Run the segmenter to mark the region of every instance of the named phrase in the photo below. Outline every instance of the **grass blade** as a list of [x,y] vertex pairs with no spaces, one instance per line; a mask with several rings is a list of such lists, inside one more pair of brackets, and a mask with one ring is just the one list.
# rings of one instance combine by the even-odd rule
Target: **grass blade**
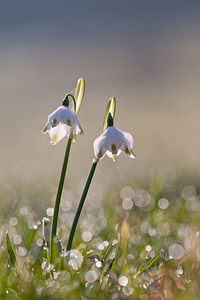
[[160,255],[161,251],[160,251],[156,254],[155,255],[155,256],[149,260],[149,261],[146,266],[145,266],[143,270],[145,270],[145,271],[149,269],[151,266],[157,259]]
[[148,270],[151,266],[157,259],[160,255],[161,251],[160,251],[156,254],[155,255],[155,256],[148,261],[146,265],[145,264],[145,260],[144,260],[138,269],[137,274],[136,272],[136,276],[142,273],[143,272]]
[[105,261],[110,250],[112,246],[113,241],[111,241],[103,253],[101,259],[103,265],[105,265]]
[[9,257],[11,266],[14,267],[16,261],[16,257],[13,249],[12,246],[8,232],[6,232],[6,244],[7,250]]
[[112,272],[114,270],[117,259],[119,249],[120,241],[121,237],[119,233],[118,238],[117,247],[116,248],[114,260],[112,266],[111,270],[112,268]]
[[36,229],[33,228],[31,229],[29,234],[25,245],[26,249],[29,249],[34,238],[37,232],[38,228]]

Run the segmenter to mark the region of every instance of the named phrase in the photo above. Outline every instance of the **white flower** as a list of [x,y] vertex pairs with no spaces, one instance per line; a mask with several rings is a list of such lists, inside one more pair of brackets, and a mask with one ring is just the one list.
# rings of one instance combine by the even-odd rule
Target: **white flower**
[[72,138],[74,142],[76,139],[77,134],[82,134],[83,132],[77,117],[76,112],[66,106],[62,105],[56,110],[51,114],[48,117],[48,121],[45,127],[42,132],[44,134],[48,132],[50,136],[51,140],[51,144],[55,145],[56,144],[67,135],[71,140]]
[[42,220],[42,232],[44,240],[47,242],[50,240],[51,227],[51,223],[49,218],[44,217]]
[[94,142],[94,149],[95,157],[97,161],[101,160],[104,156],[106,154],[110,157],[115,161],[117,156],[123,151],[127,154],[132,158],[135,158],[135,154],[133,152],[134,146],[134,142],[132,137],[129,133],[125,132],[122,131],[113,126],[109,126]]

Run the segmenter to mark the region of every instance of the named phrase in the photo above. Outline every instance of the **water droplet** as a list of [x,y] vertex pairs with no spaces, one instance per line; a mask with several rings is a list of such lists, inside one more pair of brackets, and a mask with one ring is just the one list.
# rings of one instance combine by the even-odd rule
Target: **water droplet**
[[21,207],[20,210],[20,214],[23,215],[27,215],[28,213],[28,208],[26,207]]
[[149,245],[146,246],[146,251],[149,252],[152,250],[152,247]]
[[11,217],[9,221],[9,222],[12,226],[16,226],[18,223],[18,222],[17,218],[13,217]]
[[58,278],[59,273],[57,272],[53,272],[53,278],[56,279]]
[[83,257],[81,253],[77,250],[71,249],[73,250],[67,251],[64,255],[64,256],[69,266],[71,266],[74,270],[78,270],[80,268],[83,261]]
[[162,222],[164,223],[160,223],[158,228],[157,229],[158,232],[160,236],[165,235],[167,235],[169,233],[170,229],[170,227],[168,223],[166,222]]
[[156,236],[156,230],[157,229],[151,228],[149,230],[149,235],[152,236]]
[[172,244],[169,248],[168,250],[169,252],[169,256],[174,259],[178,259],[182,258],[185,253],[185,251],[182,245],[175,243],[176,244]]
[[20,256],[25,256],[27,253],[27,249],[23,247],[18,247],[17,251]]
[[44,270],[46,268],[47,262],[45,260],[41,265],[42,270]]
[[104,247],[108,247],[109,244],[108,241],[104,241],[103,243]]
[[46,285],[51,288],[52,287],[54,286],[55,282],[53,279],[49,278],[46,280]]
[[148,233],[150,225],[149,222],[148,222],[145,220],[141,222],[140,228],[143,233]]
[[101,242],[98,246],[99,251],[100,250],[103,250],[104,248],[103,242],[102,244]]
[[92,238],[92,233],[90,231],[86,231],[82,233],[82,239],[86,242],[90,241]]
[[16,234],[15,236],[14,234],[14,244],[19,245],[22,241],[22,240],[21,236]]
[[120,192],[120,195],[122,199],[131,199],[135,196],[135,192],[133,188],[129,186],[126,186],[122,188]]
[[189,200],[191,198],[195,197],[196,195],[196,188],[193,186],[188,186],[190,185],[186,186],[185,186],[182,191],[182,197]]
[[183,274],[183,270],[181,266],[179,266],[176,271],[176,272],[178,275],[182,275]]
[[119,240],[115,239],[112,241],[112,245],[114,245],[118,243],[118,241]]
[[95,282],[98,278],[98,274],[95,270],[91,270],[91,271],[86,272],[85,276],[85,280],[88,282]]
[[120,276],[118,280],[119,284],[119,285],[123,286],[127,286],[128,284],[128,278],[125,276]]
[[41,239],[37,239],[36,244],[40,247],[44,246],[43,245],[43,240]]
[[54,209],[52,207],[48,207],[50,208],[47,208],[46,213],[48,216],[53,216]]
[[97,268],[101,268],[102,267],[102,263],[103,262],[100,261],[96,262],[96,266]]
[[123,209],[127,210],[131,210],[133,206],[133,201],[130,199],[124,199],[122,203],[122,205]]
[[132,292],[134,291],[132,287],[123,287],[122,290],[123,294],[127,296],[129,296],[134,293]]
[[140,191],[137,191],[134,199],[135,205],[142,208],[147,206],[149,205],[151,201],[151,197],[149,193],[148,192],[143,190],[138,190]]
[[158,205],[160,209],[164,209],[168,208],[169,204],[169,202],[166,198],[162,198],[158,201]]

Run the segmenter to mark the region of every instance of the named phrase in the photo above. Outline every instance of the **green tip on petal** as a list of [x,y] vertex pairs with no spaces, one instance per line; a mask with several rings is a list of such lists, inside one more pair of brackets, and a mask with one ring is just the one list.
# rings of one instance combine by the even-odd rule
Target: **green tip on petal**
[[45,127],[42,131],[42,133],[46,133],[47,129],[47,126],[45,126]]

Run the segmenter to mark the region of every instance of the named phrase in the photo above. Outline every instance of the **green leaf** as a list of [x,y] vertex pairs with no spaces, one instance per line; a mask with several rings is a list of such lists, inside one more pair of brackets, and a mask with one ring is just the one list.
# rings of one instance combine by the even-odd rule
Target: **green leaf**
[[115,97],[111,97],[107,105],[105,114],[103,122],[102,130],[101,133],[102,133],[106,130],[107,126],[107,121],[108,115],[110,112],[113,119],[114,120],[115,113],[116,101]]
[[6,232],[6,243],[7,251],[9,256],[10,262],[12,267],[14,267],[16,261],[16,257],[14,252],[12,246],[8,232]]
[[81,79],[78,79],[77,84],[74,95],[74,97],[76,101],[76,114],[78,115],[82,102],[84,94],[85,88],[85,80],[83,78],[79,78]]

